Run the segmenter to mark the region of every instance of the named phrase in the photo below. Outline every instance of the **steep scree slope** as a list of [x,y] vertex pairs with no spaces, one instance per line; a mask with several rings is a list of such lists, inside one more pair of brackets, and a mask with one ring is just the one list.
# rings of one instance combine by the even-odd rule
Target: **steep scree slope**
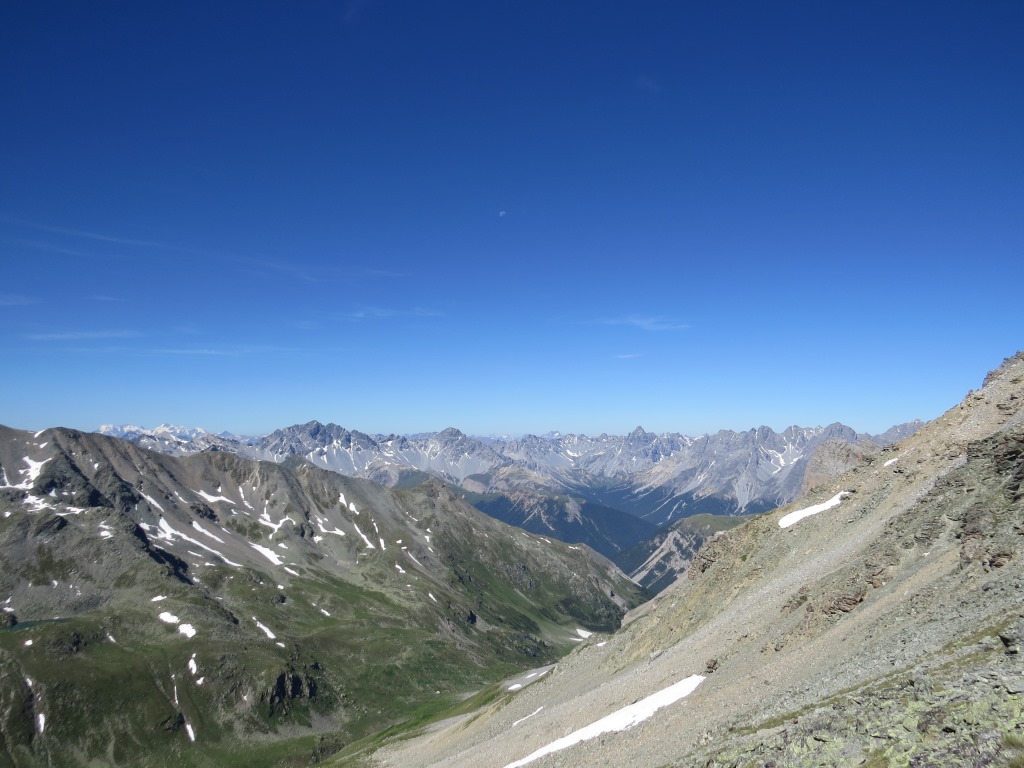
[[402,766],[515,766],[596,721],[694,675],[705,678],[690,695],[625,730],[605,733],[535,760],[537,766],[667,766],[1006,765],[1024,755],[1024,487],[1024,356],[1017,355],[988,377],[983,388],[903,442],[863,459],[863,464],[790,505],[719,535],[700,551],[686,577],[631,614],[625,627],[611,637],[593,636],[538,683],[504,697],[484,710],[363,757],[363,764]]

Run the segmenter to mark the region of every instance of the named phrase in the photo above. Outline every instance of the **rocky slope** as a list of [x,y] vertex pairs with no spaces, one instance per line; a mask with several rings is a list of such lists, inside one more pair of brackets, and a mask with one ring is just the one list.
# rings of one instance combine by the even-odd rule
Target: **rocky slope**
[[348,755],[341,765],[408,766],[677,766],[1018,765],[1024,757],[1024,488],[1024,356],[1018,354],[986,379],[984,387],[912,436],[876,454],[869,452],[844,476],[820,484],[802,499],[719,535],[701,549],[685,577],[630,615],[626,627],[609,637],[594,636],[537,683],[502,696],[487,708],[375,751]]
[[0,429],[0,765],[267,765],[323,758],[350,741],[453,704],[470,691],[512,672],[554,660],[580,640],[580,630],[612,630],[642,595],[609,561],[583,547],[573,547],[513,529],[474,510],[437,479],[401,491],[319,469],[296,457],[281,464],[256,462],[222,451],[177,458],[145,450],[123,440],[61,429],[31,433]]

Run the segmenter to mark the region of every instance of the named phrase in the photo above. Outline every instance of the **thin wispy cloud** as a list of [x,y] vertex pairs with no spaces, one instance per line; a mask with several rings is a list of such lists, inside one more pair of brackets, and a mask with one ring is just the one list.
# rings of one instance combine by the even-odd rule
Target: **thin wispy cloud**
[[371,4],[371,0],[349,0],[345,5],[342,19],[344,23],[348,24],[356,22],[367,7]]
[[410,277],[414,274],[410,272],[403,272],[381,269],[376,269],[368,268],[363,270],[364,274],[374,277],[389,278],[405,278]]
[[411,317],[439,317],[443,314],[434,310],[417,308],[411,309],[399,309],[376,307],[365,307],[341,315],[342,317],[353,320],[366,320]]
[[654,332],[687,330],[690,326],[672,319],[659,316],[628,316],[617,318],[611,318],[600,321],[605,325],[633,327],[643,331]]
[[213,348],[161,348],[150,350],[153,354],[176,356],[198,356],[202,357],[221,356],[225,357],[236,356],[242,353],[236,350],[232,350]]
[[627,353],[615,355],[615,359],[624,360],[629,360],[636,359],[642,357],[642,353]]
[[640,75],[635,80],[635,84],[638,89],[651,93],[660,93],[662,89],[660,85],[652,78],[648,76]]
[[75,331],[27,334],[27,338],[34,341],[82,341],[135,338],[141,337],[141,333],[134,331],[116,331]]
[[85,239],[114,244],[163,249],[185,252],[194,252],[187,249],[171,244],[161,242],[135,239],[59,226],[40,224],[3,215],[0,219],[5,222],[22,226],[38,231],[65,235]]
[[35,299],[23,295],[9,294],[0,294],[0,307],[28,306],[37,303]]
[[53,253],[91,259],[97,258],[97,254],[69,248],[48,243],[32,240],[11,240],[11,242],[24,247],[49,253]]

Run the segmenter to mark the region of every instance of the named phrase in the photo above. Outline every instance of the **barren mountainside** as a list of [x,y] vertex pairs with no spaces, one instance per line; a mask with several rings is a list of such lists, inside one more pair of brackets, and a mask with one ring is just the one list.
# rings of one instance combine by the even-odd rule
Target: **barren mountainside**
[[1024,356],[1017,355],[988,377],[984,387],[901,443],[855,457],[855,466],[840,477],[819,483],[798,501],[717,535],[699,551],[686,576],[628,616],[624,628],[610,636],[593,636],[540,681],[504,695],[482,711],[423,730],[417,737],[351,758],[351,764],[382,766],[631,766],[888,766],[1008,765],[1024,756],[1024,466]]

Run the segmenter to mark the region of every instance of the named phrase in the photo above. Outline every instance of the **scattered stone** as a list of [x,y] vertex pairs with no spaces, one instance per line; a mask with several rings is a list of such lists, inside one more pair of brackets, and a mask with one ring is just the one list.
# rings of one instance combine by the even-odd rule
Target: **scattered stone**
[[1024,619],[1019,619],[998,635],[1005,648],[1007,654],[1014,655],[1019,654],[1021,642],[1024,642]]

